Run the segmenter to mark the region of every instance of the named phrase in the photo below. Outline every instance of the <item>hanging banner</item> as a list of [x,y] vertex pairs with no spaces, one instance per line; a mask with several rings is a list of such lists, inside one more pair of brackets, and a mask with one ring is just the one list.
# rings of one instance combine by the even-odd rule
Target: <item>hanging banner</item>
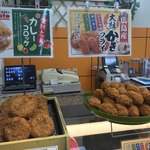
[[117,10],[113,9],[91,8],[89,10],[85,10],[85,8],[77,8],[72,7],[68,8],[68,45],[69,57],[95,57],[100,56],[98,57],[111,56],[109,55],[116,56],[127,56],[131,55],[131,11],[129,10],[125,10],[121,9]]
[[51,13],[50,9],[29,9],[6,8],[2,7],[1,9],[0,7],[0,58],[5,58],[22,57],[20,58],[29,57],[53,57],[52,33],[51,18]]

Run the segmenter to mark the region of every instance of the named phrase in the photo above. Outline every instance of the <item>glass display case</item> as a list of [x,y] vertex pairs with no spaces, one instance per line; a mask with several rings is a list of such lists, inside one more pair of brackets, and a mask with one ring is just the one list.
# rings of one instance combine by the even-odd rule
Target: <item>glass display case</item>
[[96,116],[90,113],[85,106],[83,102],[84,98],[83,93],[70,93],[72,94],[68,94],[56,95],[60,105],[67,127],[70,137],[74,137],[76,140],[79,146],[79,150],[112,150],[121,149],[121,145],[122,141],[141,139],[145,138],[150,137],[150,123],[143,124],[139,125],[126,125],[114,123],[112,123],[102,118]]

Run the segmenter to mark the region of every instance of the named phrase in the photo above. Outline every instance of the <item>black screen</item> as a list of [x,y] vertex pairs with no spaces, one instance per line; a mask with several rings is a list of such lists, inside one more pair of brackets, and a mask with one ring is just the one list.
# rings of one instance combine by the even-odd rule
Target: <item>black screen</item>
[[103,66],[114,67],[118,65],[118,62],[117,57],[112,57],[114,56],[110,57],[102,57],[102,64]]
[[36,82],[36,70],[34,65],[24,65],[24,67],[20,66],[5,66],[4,68],[5,84],[6,85],[10,85],[23,84],[23,71],[24,73],[24,78],[25,84],[35,84]]

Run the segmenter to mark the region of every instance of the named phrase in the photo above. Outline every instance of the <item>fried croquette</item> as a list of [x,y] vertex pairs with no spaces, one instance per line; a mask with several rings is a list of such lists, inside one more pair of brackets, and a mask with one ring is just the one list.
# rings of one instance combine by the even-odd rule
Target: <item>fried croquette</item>
[[115,103],[115,101],[108,97],[104,97],[103,99],[103,103],[110,103],[114,105]]
[[140,88],[137,86],[131,83],[126,83],[128,84],[125,84],[127,92],[128,91],[134,91],[138,93],[140,92]]
[[93,97],[88,100],[89,105],[94,107],[99,108],[100,104],[101,106],[101,101],[97,98],[95,97]]
[[148,89],[143,87],[144,88],[140,88],[140,93],[144,99],[144,103],[149,104],[150,106],[150,93]]
[[104,93],[102,89],[96,89],[94,92],[94,96],[101,100],[104,96]]
[[115,88],[107,88],[105,91],[106,95],[111,98],[114,99],[119,95],[119,91]]
[[111,87],[118,89],[119,87],[119,83],[117,82],[111,82],[110,84],[110,88]]
[[150,106],[146,104],[142,104],[139,108],[139,111],[141,115],[146,116],[150,115]]
[[33,97],[35,97],[37,104],[37,108],[40,109],[41,109],[47,112],[48,114],[48,108],[47,101],[47,97],[41,94],[37,94]]
[[147,95],[149,95],[150,93],[148,89],[143,87],[144,88],[140,88],[140,92],[139,92],[142,96]]
[[5,127],[4,130],[4,136],[7,141],[12,141],[25,139],[29,138],[31,132],[31,128],[29,123],[28,122],[28,121],[23,118],[19,117],[15,117],[11,119],[10,124]]
[[130,106],[132,103],[132,99],[127,96],[123,94],[119,95],[116,97],[116,102],[125,106]]
[[33,118],[32,117],[29,121],[31,126],[31,136],[34,137],[45,137],[53,134],[54,130],[54,124],[52,118],[47,115],[43,114],[36,114],[38,115],[34,115]]
[[149,105],[150,105],[150,94],[145,94],[144,96],[143,94],[144,102],[145,103]]
[[125,87],[123,86],[122,86],[118,88],[118,90],[120,94],[126,94],[127,91]]
[[21,95],[15,96],[13,97],[11,102],[10,109],[13,116],[19,116],[25,118],[27,118],[32,115],[32,114],[35,110],[37,107],[37,106],[34,96],[33,96],[29,94],[24,94],[26,95]]
[[115,106],[115,107],[117,110],[117,114],[123,116],[128,116],[129,114],[128,109],[124,106],[120,104],[116,103]]
[[132,100],[133,102],[133,104],[138,105],[139,105],[143,104],[144,100],[141,94],[137,93],[134,91],[128,91],[127,94]]
[[125,89],[125,84],[123,83],[119,83],[119,88],[124,87]]
[[4,127],[5,127],[10,124],[10,118],[7,113],[1,112],[0,115],[0,141],[1,143],[4,139],[4,135],[3,130],[4,132]]
[[0,107],[0,112],[10,115],[11,115],[10,109],[11,99],[7,99],[9,100],[3,102]]
[[110,114],[117,115],[117,110],[113,104],[109,103],[102,103],[99,108],[101,111],[105,112]]
[[102,81],[101,88],[104,92],[106,89],[110,87],[110,83],[108,81],[104,81],[103,83]]
[[129,116],[135,117],[139,117],[139,111],[137,106],[135,105],[131,105],[128,110],[129,112]]
[[3,130],[4,128],[0,126],[0,142],[3,142]]
[[42,109],[37,109],[33,112],[32,117],[38,114],[43,114],[48,115],[50,114],[46,111]]

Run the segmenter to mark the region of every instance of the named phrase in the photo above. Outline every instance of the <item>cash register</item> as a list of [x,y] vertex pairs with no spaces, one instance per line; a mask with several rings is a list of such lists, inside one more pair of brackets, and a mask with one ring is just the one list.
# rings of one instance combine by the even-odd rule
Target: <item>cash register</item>
[[106,57],[102,57],[102,74],[104,78],[104,80],[108,81],[109,82],[121,82],[122,80],[121,71],[119,67],[118,58],[115,56],[108,56]]

